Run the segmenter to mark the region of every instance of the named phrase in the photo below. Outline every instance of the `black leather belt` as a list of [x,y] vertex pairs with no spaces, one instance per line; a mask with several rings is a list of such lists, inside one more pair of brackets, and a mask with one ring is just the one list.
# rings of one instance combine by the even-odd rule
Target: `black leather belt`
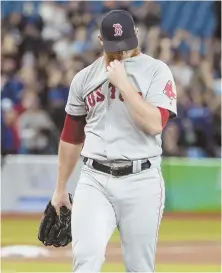
[[[94,160],[93,159],[92,166],[93,168],[97,170],[105,173],[110,174],[114,176],[123,176],[128,175],[133,173],[133,166],[131,165],[124,167],[112,167],[104,165]],[[141,163],[141,171],[146,170],[144,169],[149,169],[151,166],[151,164],[149,160],[145,161],[146,162]],[[83,161],[85,165],[88,160],[87,156],[86,158],[85,156],[83,160]]]

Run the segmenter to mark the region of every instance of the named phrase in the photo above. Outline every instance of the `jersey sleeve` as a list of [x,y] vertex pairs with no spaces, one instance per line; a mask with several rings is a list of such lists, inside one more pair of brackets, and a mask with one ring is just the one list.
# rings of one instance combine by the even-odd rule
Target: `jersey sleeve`
[[73,79],[70,87],[69,92],[67,103],[65,109],[66,113],[70,115],[77,116],[86,115],[86,112],[85,103],[81,94],[83,93],[83,87],[84,75],[82,72],[84,71],[81,71],[77,73]]
[[146,100],[153,105],[163,108],[168,109],[170,112],[170,117],[171,119],[176,117],[177,115],[177,101],[176,88],[172,73],[170,69],[167,65],[162,62],[160,62],[160,64],[157,70],[154,75],[153,79],[149,87],[148,91],[146,95]]

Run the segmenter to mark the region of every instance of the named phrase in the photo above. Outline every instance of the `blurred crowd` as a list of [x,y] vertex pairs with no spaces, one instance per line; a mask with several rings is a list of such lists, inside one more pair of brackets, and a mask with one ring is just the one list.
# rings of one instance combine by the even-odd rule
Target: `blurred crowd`
[[[221,75],[220,26],[216,25],[215,30],[210,37],[201,38],[178,26],[172,34],[167,33],[161,26],[161,6],[159,2],[126,1],[122,2],[110,1],[100,2],[59,1],[24,2],[21,12],[10,7],[4,7],[7,11],[2,18],[2,27],[1,40],[2,44],[1,95],[1,126],[2,130],[1,143],[2,154],[56,154],[60,133],[62,129],[65,115],[65,106],[71,81],[77,72],[94,61],[101,53],[101,48],[97,40],[98,30],[98,22],[101,14],[110,10],[120,8],[131,12],[140,31],[140,45],[143,52],[154,57],[162,60],[170,66],[175,78],[178,95],[178,118],[170,122],[166,128],[163,135],[164,156],[207,157],[220,157],[221,153]],[[217,10],[221,7],[211,6]]]

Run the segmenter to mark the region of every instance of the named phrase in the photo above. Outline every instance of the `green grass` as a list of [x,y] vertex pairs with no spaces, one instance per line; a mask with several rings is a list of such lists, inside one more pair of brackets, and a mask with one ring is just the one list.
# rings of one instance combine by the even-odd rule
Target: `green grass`
[[220,240],[221,236],[220,232],[221,230],[220,220],[213,219],[205,220],[182,220],[184,219],[178,220],[174,220],[173,219],[169,220],[163,221],[160,227],[159,238],[159,240],[163,242],[182,241],[187,241]]
[[[161,242],[169,242],[192,241],[201,241],[208,240],[206,241],[220,240],[220,220],[212,219],[206,220],[196,219],[192,220],[184,219],[171,219],[165,218],[160,227],[159,240]],[[37,234],[39,222],[39,219],[35,220],[9,219],[2,219],[1,226],[2,235],[1,242],[2,245],[29,244],[41,245],[37,238]],[[19,272],[71,272],[71,265],[67,263],[51,263],[38,261],[38,262],[20,261],[12,262],[13,261],[2,260],[2,272],[15,270]],[[219,265],[192,265],[186,264],[182,265],[176,264],[176,260],[174,264],[157,264],[156,268],[156,272],[221,272]],[[124,272],[125,270],[123,265],[119,264],[104,264],[102,272]],[[116,229],[111,239],[112,242],[119,242],[119,234]]]
[[199,265],[175,264],[169,264],[165,265],[161,264],[156,266],[156,271],[159,272],[221,272],[220,270],[220,266],[216,265]]
[[[16,262],[12,264],[11,262],[2,261],[2,272],[3,270],[7,271],[11,271],[16,269],[16,271],[25,272],[71,272],[71,265],[67,263],[47,263],[21,262]],[[105,264],[102,269],[102,272],[107,272],[111,271],[120,272],[124,272],[125,270],[124,266],[120,264]]]
[[[182,219],[178,220],[170,219],[165,219],[162,223],[160,228],[159,237],[159,241],[164,242],[192,241],[215,240],[220,240],[220,220],[213,219],[207,220],[190,220]],[[39,220],[18,220],[2,219],[1,227],[2,229],[1,245],[22,244],[40,244],[37,238],[37,234],[39,222]],[[116,229],[111,239],[111,242],[120,242],[119,234]]]
[[[23,262],[16,262],[12,264],[11,262],[2,261],[2,272],[7,271],[12,271],[16,269],[17,272],[71,272],[71,269],[69,264],[65,263],[45,263]],[[219,266],[213,265],[189,265],[183,264],[185,265],[169,264],[160,264],[156,266],[156,272],[221,272]],[[102,272],[124,272],[125,270],[124,266],[120,264],[105,264],[103,267]]]
[[1,232],[2,230],[1,239],[1,245],[19,244],[23,243],[24,244],[39,244],[37,237],[38,228],[39,222],[38,220],[23,220],[21,219],[17,220],[6,219],[2,219],[1,226]]

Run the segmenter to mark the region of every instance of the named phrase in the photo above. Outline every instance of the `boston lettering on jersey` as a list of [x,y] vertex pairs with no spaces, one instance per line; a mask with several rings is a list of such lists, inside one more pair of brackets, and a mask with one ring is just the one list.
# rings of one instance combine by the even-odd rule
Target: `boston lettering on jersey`
[[[86,98],[85,100],[86,108],[87,112],[89,109],[89,107],[94,107],[96,104],[97,103],[101,102],[105,100],[105,96],[106,95],[102,94],[101,88],[102,89],[101,85],[100,87],[90,93]],[[124,100],[121,94],[117,95],[116,94],[116,88],[111,84],[109,84],[109,89],[110,99],[114,100],[115,99],[116,99],[118,95],[118,99],[123,102]],[[138,94],[142,96],[142,92],[138,92]]]
[[[92,64],[76,74],[71,84],[68,101],[67,100],[66,111],[69,115],[76,116],[82,116],[86,115],[86,125],[84,129],[86,136],[81,154],[86,157],[92,158],[98,161],[111,160],[109,161],[120,160],[137,160],[143,158],[152,158],[155,164],[160,164],[161,159],[160,156],[162,152],[161,134],[155,136],[149,135],[139,128],[125,105],[125,100],[123,103],[118,89],[111,86],[107,80],[107,73],[104,67],[105,61],[104,57],[101,57]],[[171,118],[176,117],[177,112],[175,94],[176,96],[176,88],[172,73],[167,65],[162,62],[144,54],[125,60],[124,64],[130,79],[135,86],[137,90],[142,92],[143,99],[154,106],[166,109],[170,112]]]

